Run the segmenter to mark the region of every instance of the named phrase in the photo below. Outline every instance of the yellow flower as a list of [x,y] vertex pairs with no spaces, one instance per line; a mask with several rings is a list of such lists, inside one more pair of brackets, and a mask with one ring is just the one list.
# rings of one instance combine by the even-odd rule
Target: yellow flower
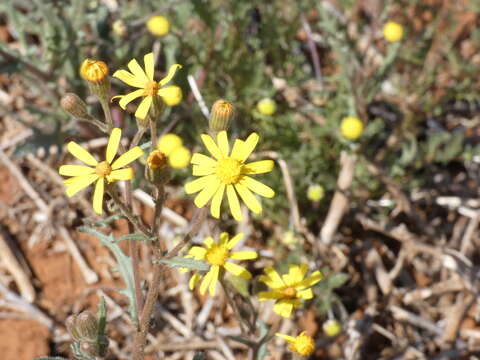
[[168,159],[169,163],[172,168],[183,168],[187,166],[188,165],[191,158],[191,154],[189,150],[186,148],[182,146],[181,146],[172,151],[168,157]]
[[324,322],[322,326],[325,333],[327,335],[331,337],[338,335],[342,330],[342,326],[337,320],[333,319],[330,319],[325,322]]
[[98,83],[104,80],[108,75],[109,71],[108,67],[105,62],[90,59],[86,58],[82,63],[80,69],[80,74],[82,78],[90,82],[94,83]]
[[340,127],[341,133],[345,138],[349,139],[354,140],[361,136],[363,132],[364,125],[363,124],[357,117],[349,116],[343,119]]
[[273,310],[276,313],[284,317],[289,318],[293,309],[299,307],[302,300],[308,300],[313,298],[313,292],[311,287],[320,281],[323,277],[320,271],[316,271],[307,278],[304,277],[308,270],[308,266],[304,264],[299,266],[290,264],[288,273],[281,276],[271,267],[266,267],[264,270],[267,275],[261,275],[258,280],[264,283],[273,290],[269,291],[263,291],[258,293],[259,300],[263,301],[272,299],[276,300]]
[[317,202],[321,200],[324,196],[325,192],[323,187],[321,185],[317,184],[312,184],[314,185],[310,185],[307,191],[307,198],[312,201]]
[[193,154],[191,161],[193,165],[192,175],[201,177],[184,185],[187,195],[201,191],[194,199],[195,205],[200,208],[206,205],[212,198],[210,210],[213,217],[220,218],[220,206],[226,190],[230,210],[233,216],[237,221],[241,221],[242,217],[238,195],[254,213],[259,213],[263,210],[261,204],[252,193],[252,191],[262,196],[269,198],[273,197],[275,193],[271,188],[247,175],[270,172],[273,168],[274,164],[272,160],[263,160],[245,164],[246,160],[254,149],[259,139],[258,134],[252,133],[245,141],[236,139],[231,152],[226,131],[220,131],[217,136],[217,144],[209,135],[203,134],[201,138],[205,146],[214,158],[198,153]]
[[289,336],[284,334],[276,333],[275,335],[287,341],[290,345],[290,350],[296,352],[301,355],[304,356],[310,355],[315,349],[315,344],[311,336],[305,335],[305,332],[302,333],[296,337]]
[[384,37],[388,42],[392,43],[400,41],[403,37],[404,32],[403,27],[401,24],[391,21],[389,21],[384,25],[383,30]]
[[105,161],[98,162],[93,156],[76,143],[72,141],[68,143],[67,149],[75,158],[90,166],[80,165],[64,165],[59,168],[59,174],[72,177],[64,181],[67,196],[71,197],[84,188],[96,181],[93,199],[93,208],[96,213],[102,214],[102,208],[105,180],[109,183],[119,180],[129,180],[133,178],[134,173],[132,168],[122,168],[137,159],[143,154],[143,150],[137,146],[131,149],[113,161],[117,152],[121,137],[121,129],[114,128],[109,138],[106,153]]
[[146,26],[150,33],[156,36],[163,36],[169,33],[170,27],[170,25],[168,19],[162,16],[153,16],[147,21]]
[[164,103],[168,106],[174,106],[180,103],[182,99],[182,92],[181,88],[175,85],[170,85],[172,86],[165,87],[169,89],[168,92],[163,98]]
[[159,138],[157,145],[157,149],[164,153],[166,156],[170,155],[173,151],[179,147],[181,147],[183,143],[181,138],[175,134],[170,133],[164,135]]
[[140,89],[125,95],[115,96],[111,99],[120,98],[119,104],[124,111],[127,104],[139,97],[143,97],[143,99],[135,112],[135,116],[140,119],[145,119],[155,96],[159,96],[162,98],[171,96],[179,91],[170,86],[161,88],[173,78],[177,70],[182,66],[176,63],[170,67],[166,77],[157,82],[153,80],[154,76],[154,61],[153,52],[144,56],[145,71],[141,68],[136,59],[131,60],[128,64],[129,71],[125,70],[118,70],[112,75],[129,85]]
[[275,113],[276,109],[276,105],[275,101],[269,98],[265,98],[258,102],[257,107],[258,110],[261,114],[266,115],[272,115]]
[[[246,279],[250,279],[252,276],[250,272],[241,266],[227,260],[247,260],[256,259],[258,255],[255,251],[245,251],[231,252],[232,248],[243,238],[244,234],[239,234],[230,239],[228,233],[221,233],[218,244],[210,237],[204,238],[204,243],[206,247],[194,246],[190,249],[187,258],[193,258],[196,260],[204,260],[210,265],[210,269],[204,276],[200,286],[200,294],[205,295],[207,287],[211,296],[215,295],[217,280],[223,275],[225,270],[238,277]],[[193,290],[202,277],[199,273],[195,273],[190,280],[189,285],[190,289]]]

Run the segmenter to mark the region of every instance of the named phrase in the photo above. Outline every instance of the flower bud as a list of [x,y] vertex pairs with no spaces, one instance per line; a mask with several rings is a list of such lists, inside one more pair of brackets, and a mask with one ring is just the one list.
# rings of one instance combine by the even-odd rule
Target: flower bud
[[95,341],[98,335],[98,321],[96,317],[91,311],[85,311],[77,315],[73,315],[67,318],[66,325],[68,331],[74,340],[79,341]]
[[260,101],[259,101],[257,105],[257,109],[261,114],[266,115],[273,115],[276,111],[276,105],[275,101],[269,98],[265,98]]
[[351,140],[355,140],[356,139],[362,135],[364,126],[362,122],[356,117],[350,116],[348,116],[343,119],[340,126],[341,134],[346,138]]
[[342,326],[338,321],[334,319],[331,319],[324,322],[323,326],[323,330],[327,336],[332,337],[336,336],[337,335],[342,331]]
[[170,29],[170,24],[167,18],[166,18],[162,16],[153,16],[147,21],[146,26],[149,32],[153,35],[160,37],[165,35],[169,33]]
[[108,99],[110,90],[110,82],[108,77],[109,71],[108,67],[105,62],[89,59],[85,59],[82,64],[80,68],[80,74],[82,78],[86,80],[90,89],[91,93],[98,97],[100,100],[105,101]]
[[209,123],[210,131],[217,133],[224,130],[228,130],[230,124],[235,115],[235,109],[233,105],[229,102],[225,100],[221,99],[215,102],[212,107],[211,110]]
[[127,28],[125,24],[122,19],[117,19],[112,25],[112,29],[115,34],[121,37],[122,37],[126,36],[127,32]]
[[312,184],[314,185],[310,185],[307,191],[307,198],[312,201],[314,202],[318,202],[323,198],[325,193],[324,189],[321,185],[317,184]]
[[403,27],[401,24],[391,21],[389,21],[384,25],[383,30],[383,34],[386,41],[392,43],[402,40],[404,32]]
[[61,99],[60,103],[62,108],[68,113],[74,117],[78,119],[89,119],[90,117],[87,111],[87,107],[84,101],[77,96],[76,94],[72,93],[66,93]]
[[170,177],[170,169],[168,165],[168,158],[164,153],[159,150],[153,150],[149,155],[147,159],[146,173],[145,175],[147,179],[152,183],[158,186],[163,185],[169,181]]

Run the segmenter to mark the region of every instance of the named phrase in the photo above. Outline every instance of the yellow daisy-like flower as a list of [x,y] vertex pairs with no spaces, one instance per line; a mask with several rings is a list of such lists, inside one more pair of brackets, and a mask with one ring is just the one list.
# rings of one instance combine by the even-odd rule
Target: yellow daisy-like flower
[[[243,238],[244,234],[239,234],[230,239],[228,233],[221,233],[219,242],[217,243],[210,237],[204,238],[204,243],[206,247],[194,246],[188,252],[187,258],[193,258],[196,260],[204,260],[210,265],[210,269],[204,276],[200,286],[200,292],[203,296],[208,288],[210,296],[215,295],[217,281],[223,274],[223,269],[238,277],[246,279],[250,279],[252,276],[250,272],[241,266],[227,260],[247,260],[256,259],[258,255],[255,251],[245,251],[231,252],[232,248]],[[193,290],[202,277],[199,273],[195,273],[190,280],[189,285],[190,289]]]
[[157,82],[153,80],[154,76],[154,57],[152,52],[144,56],[145,71],[141,68],[136,59],[131,60],[128,64],[129,71],[125,70],[118,70],[112,75],[129,85],[140,89],[125,95],[119,95],[112,98],[120,98],[119,105],[125,110],[127,104],[139,97],[143,97],[143,99],[135,112],[135,116],[140,119],[145,119],[155,96],[165,97],[169,98],[174,97],[178,97],[179,88],[175,86],[162,87],[170,81],[174,76],[177,70],[183,66],[175,64],[170,67],[166,77]]
[[276,313],[284,317],[289,318],[293,309],[299,307],[302,300],[308,300],[313,298],[313,292],[311,287],[320,281],[323,277],[320,271],[316,271],[307,278],[304,277],[308,270],[308,266],[304,264],[299,266],[290,264],[288,273],[281,276],[271,267],[266,267],[263,271],[267,274],[259,277],[259,281],[264,283],[273,290],[258,292],[259,301],[263,301],[272,299],[276,300],[273,310]]
[[138,158],[143,154],[143,150],[137,146],[131,149],[113,161],[117,152],[121,138],[121,129],[114,128],[111,134],[107,145],[105,161],[98,162],[93,156],[79,145],[72,141],[68,143],[67,149],[75,158],[90,166],[82,165],[62,165],[59,169],[59,174],[72,177],[64,181],[67,196],[71,197],[84,188],[96,181],[93,199],[93,207],[95,212],[99,214],[103,212],[102,206],[104,193],[105,180],[110,183],[119,180],[129,180],[133,178],[134,173],[132,168],[122,168]]
[[277,333],[275,335],[287,341],[290,345],[290,350],[296,352],[301,355],[304,356],[310,355],[315,349],[315,343],[311,337],[302,332],[297,337],[293,337],[285,334]]
[[268,198],[274,197],[275,193],[271,188],[247,175],[271,172],[275,163],[271,160],[265,160],[249,163],[245,163],[259,141],[259,134],[253,133],[244,141],[236,138],[231,153],[226,131],[220,131],[217,136],[217,143],[208,135],[202,133],[201,138],[205,146],[214,158],[198,153],[193,154],[191,161],[193,165],[192,175],[201,177],[185,185],[186,194],[200,192],[193,201],[198,208],[205,206],[212,198],[210,210],[213,217],[219,218],[221,202],[226,191],[231,213],[237,221],[241,221],[242,217],[238,195],[254,213],[262,212],[262,206],[252,192]]

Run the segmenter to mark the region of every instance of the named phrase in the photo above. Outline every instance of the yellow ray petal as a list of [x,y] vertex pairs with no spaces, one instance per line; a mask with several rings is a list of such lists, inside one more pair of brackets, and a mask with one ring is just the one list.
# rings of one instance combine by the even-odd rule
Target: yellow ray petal
[[213,217],[218,219],[220,216],[220,209],[225,189],[225,184],[221,183],[215,194],[212,199],[210,210]]
[[271,160],[261,160],[263,161],[258,161],[250,163],[244,165],[242,173],[247,174],[258,174],[270,172],[273,168],[275,163]]
[[153,81],[154,75],[154,56],[152,52],[150,53],[149,53],[144,56],[144,60],[145,70],[147,77],[150,81]]
[[174,77],[177,70],[178,69],[182,68],[183,67],[179,64],[175,64],[169,67],[168,74],[164,78],[160,80],[160,86],[162,86],[166,84]]
[[128,64],[128,67],[131,72],[138,80],[138,81],[142,81],[146,84],[149,80],[144,71],[138,63],[136,59],[132,59]]
[[196,287],[197,283],[201,280],[201,275],[199,273],[194,273],[190,279],[189,284],[189,289],[192,290]]
[[205,238],[203,242],[207,247],[208,248],[209,248],[215,243],[212,237],[209,237]]
[[87,165],[96,166],[98,162],[96,160],[92,155],[75,142],[71,141],[72,142],[69,142],[67,146],[67,150],[75,157],[79,160],[87,164]]
[[205,255],[207,251],[208,250],[203,247],[197,246],[193,246],[189,251],[189,255],[194,255],[192,256],[196,259],[194,260],[201,260],[205,258]]
[[278,273],[273,267],[269,266],[265,268],[264,267],[264,271],[271,280],[273,285],[276,287],[280,287],[285,286],[285,285],[282,279]]
[[110,164],[114,158],[117,152],[121,137],[122,132],[120,128],[114,128],[111,133],[108,142],[106,150],[106,161]]
[[206,167],[216,167],[217,165],[217,161],[203,154],[198,153],[194,153],[191,159],[191,163],[194,164]]
[[114,96],[112,99],[119,97],[120,99],[119,104],[121,108],[125,110],[127,105],[132,101],[139,97],[141,97],[143,95],[144,91],[143,89],[139,89],[125,95]]
[[66,189],[66,196],[71,197],[81,190],[87,187],[100,177],[96,174],[91,174],[89,175],[79,176],[71,179],[76,179],[74,180],[70,180],[69,178],[69,182]]
[[275,304],[273,310],[276,313],[281,316],[286,318],[290,318],[293,308],[293,303],[281,300]]
[[260,203],[257,199],[247,187],[239,183],[234,185],[238,193],[244,202],[251,211],[258,214],[262,211],[262,207]]
[[211,182],[208,183],[199,194],[195,197],[194,202],[197,207],[200,208],[206,205],[207,202],[214,196],[215,192],[219,189],[220,185],[221,184],[219,179],[215,177],[214,177]]
[[218,146],[221,151],[223,155],[223,157],[228,157],[230,149],[229,148],[229,144],[228,140],[227,133],[226,131],[220,131],[217,136],[217,142]]
[[206,291],[209,286],[212,279],[212,277],[214,274],[213,275],[212,270],[211,268],[204,277],[200,286],[200,290],[199,290],[201,295],[204,295]]
[[112,76],[119,79],[129,85],[135,87],[140,88],[144,88],[145,84],[144,80],[139,79],[129,72],[125,70],[117,70]]
[[279,300],[277,299],[281,299],[285,296],[280,292],[276,291],[262,291],[258,293],[257,296],[260,301],[264,301],[274,299]]
[[181,90],[182,89],[177,86],[168,86],[161,88],[157,91],[157,95],[161,97],[165,97],[167,98],[174,99],[181,98],[182,95]]
[[302,299],[304,300],[308,300],[313,298],[313,292],[311,288],[310,288],[297,292],[297,297]]
[[187,194],[191,194],[199,191],[206,187],[209,183],[215,180],[216,176],[217,175],[209,175],[194,180],[186,184],[184,188]]
[[236,235],[227,243],[227,249],[231,250],[244,236],[244,234],[242,233],[240,233]]
[[227,271],[238,277],[245,279],[250,279],[252,276],[250,272],[241,266],[231,262],[226,262],[223,266]]
[[109,182],[111,182],[119,180],[131,180],[134,176],[134,170],[131,168],[127,168],[123,169],[113,170],[107,178]]
[[297,340],[294,337],[286,335],[279,333],[274,334],[278,337],[279,337],[286,340],[286,341],[294,343]]
[[135,113],[135,116],[140,119],[145,119],[148,113],[153,100],[153,97],[151,96],[146,96],[141,102],[137,109]]
[[211,296],[215,296],[217,282],[219,277],[219,272],[220,268],[218,265],[214,265],[213,267],[212,265],[210,272],[212,273],[209,288],[209,293]]
[[248,158],[253,151],[256,146],[258,142],[259,138],[258,134],[254,133],[253,133],[249,135],[249,136],[245,141],[241,150],[241,152],[239,158],[240,161],[243,162]]
[[87,167],[89,166],[79,165],[61,165],[59,169],[59,173],[60,175],[69,176],[78,176],[87,175],[91,174],[95,172],[95,168]]
[[250,190],[260,195],[268,198],[272,198],[275,194],[275,193],[271,188],[266,185],[248,176],[242,176],[242,177],[239,182],[240,184],[244,185]]
[[111,166],[112,170],[116,170],[134,161],[138,158],[143,155],[143,151],[140,147],[136,146],[120,156],[120,157],[113,162]]
[[255,259],[259,256],[258,255],[255,251],[238,251],[240,252],[235,252],[230,254],[230,258],[236,260],[248,260]]
[[200,137],[208,151],[217,159],[221,159],[223,157],[221,152],[217,145],[209,135],[203,134]]
[[315,271],[315,272],[310,275],[310,276],[306,278],[298,284],[297,289],[300,289],[306,287],[310,287],[322,280],[323,276],[321,272],[319,271]]
[[215,168],[198,165],[193,165],[192,170],[192,175],[195,176],[203,176],[210,175],[216,172],[216,170]]
[[224,232],[220,234],[219,241],[219,245],[223,246],[221,247],[225,246],[228,241],[229,237],[229,234],[226,232]]
[[240,161],[241,161],[242,157],[242,150],[244,146],[245,141],[238,139],[236,139],[233,146],[230,156]]
[[93,201],[93,207],[94,211],[98,214],[102,214],[103,210],[103,206],[104,186],[104,178],[99,178],[96,184],[94,192]]
[[242,215],[239,201],[236,193],[234,189],[233,185],[227,185],[226,189],[227,191],[227,196],[230,209],[231,213],[235,220],[240,221],[244,220],[243,219]]

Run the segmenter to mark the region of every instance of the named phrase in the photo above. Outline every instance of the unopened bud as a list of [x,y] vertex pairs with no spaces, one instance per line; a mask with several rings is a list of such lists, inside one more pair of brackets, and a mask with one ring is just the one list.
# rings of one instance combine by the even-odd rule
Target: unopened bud
[[158,186],[164,185],[170,178],[170,169],[168,165],[168,159],[165,154],[158,150],[153,150],[149,155],[147,159],[146,178],[152,183]]
[[325,322],[322,326],[324,331],[327,336],[333,337],[337,335],[341,332],[342,328],[342,326],[338,321],[334,319],[330,319]]
[[85,59],[82,64],[80,68],[80,74],[82,78],[86,80],[89,86],[91,92],[101,100],[104,101],[109,98],[110,88],[110,82],[108,77],[109,71],[108,67],[105,62],[89,59]]
[[228,130],[230,124],[235,115],[235,109],[233,105],[229,102],[225,100],[221,99],[215,102],[212,107],[210,115],[209,127],[211,132],[217,133],[224,130]]
[[87,111],[87,107],[84,101],[77,96],[76,94],[72,93],[66,93],[61,99],[60,103],[62,108],[68,113],[74,117],[80,119],[89,119],[90,117]]
[[127,28],[125,24],[122,19],[117,19],[112,25],[113,32],[117,35],[121,37],[122,37],[126,36],[127,32]]

